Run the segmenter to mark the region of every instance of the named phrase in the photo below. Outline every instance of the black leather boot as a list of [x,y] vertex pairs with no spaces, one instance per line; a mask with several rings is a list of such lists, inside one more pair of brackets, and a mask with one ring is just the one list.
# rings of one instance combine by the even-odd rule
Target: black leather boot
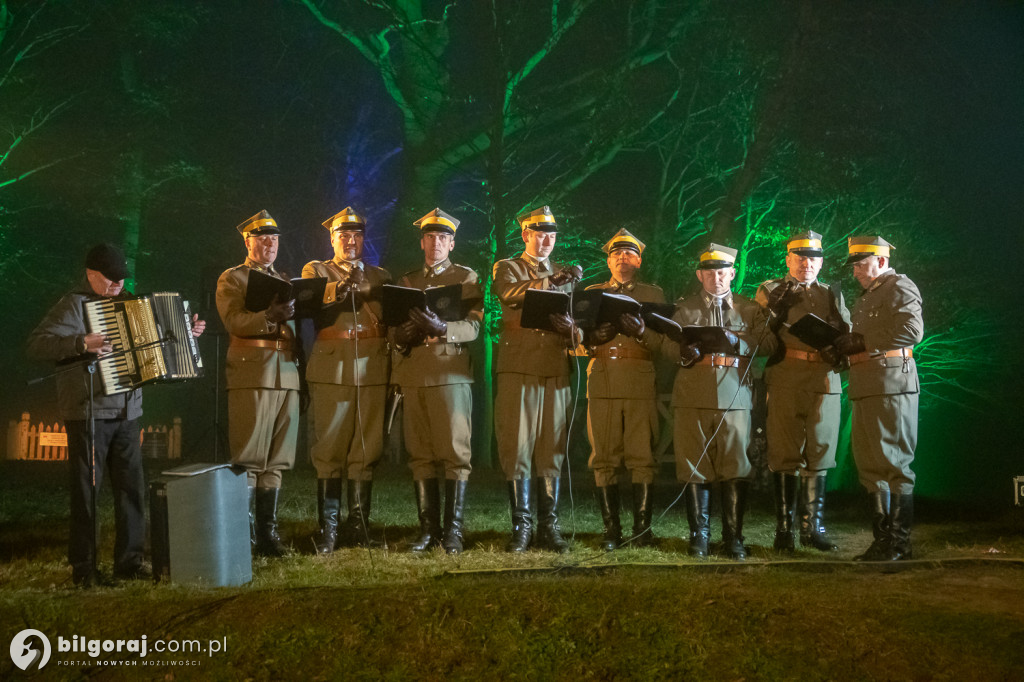
[[793,529],[795,515],[797,491],[800,477],[795,474],[776,472],[772,474],[774,485],[774,503],[777,523],[774,537],[773,550],[790,553],[795,551],[795,543]]
[[339,478],[333,479],[318,479],[317,497],[318,507],[319,531],[313,542],[318,554],[330,554],[334,550],[337,540],[342,490],[342,480]]
[[684,493],[689,531],[689,555],[702,558],[707,556],[710,534],[710,496],[711,486],[707,484],[687,483],[684,488]]
[[530,495],[531,483],[530,479],[508,481],[508,487],[513,528],[511,537],[506,547],[506,551],[513,552],[523,552],[527,550],[532,540],[532,520],[530,504]]
[[372,481],[359,481],[348,479],[346,487],[348,515],[345,521],[339,528],[339,543],[345,546],[375,546],[369,536],[369,518],[371,506],[372,486]]
[[909,494],[893,494],[891,498],[890,533],[891,539],[891,549],[889,559],[894,560],[912,559],[912,548],[910,538],[911,529],[913,522],[913,496]]
[[721,483],[722,499],[723,552],[732,559],[742,561],[746,559],[746,552],[743,541],[742,529],[749,481],[742,479],[727,480]]
[[854,558],[859,561],[885,561],[891,558],[890,514],[891,498],[889,490],[871,493],[872,513],[872,522],[873,542],[864,553]]
[[283,544],[278,533],[277,522],[277,509],[279,494],[279,488],[255,488],[255,510],[256,542],[255,551],[257,555],[271,557],[281,557],[287,554],[287,549]]
[[569,546],[561,534],[558,516],[558,505],[560,490],[560,478],[554,477],[538,478],[537,494],[538,528],[535,546],[539,548],[561,553],[569,552]]
[[464,508],[467,485],[467,481],[447,479],[445,483],[445,491],[446,495],[445,504],[444,529],[442,545],[447,554],[458,554],[463,551],[464,535]]
[[636,547],[651,547],[656,545],[656,540],[651,530],[652,506],[651,484],[643,483],[632,483],[633,522],[631,546]]
[[441,525],[439,487],[439,479],[433,478],[420,481],[414,481],[415,492],[421,536],[410,548],[412,552],[426,552],[441,545]]
[[603,534],[600,546],[604,551],[611,551],[619,547],[622,542],[622,537],[620,517],[620,497],[618,483],[606,486],[598,486],[597,489],[603,524]]
[[839,548],[828,538],[824,524],[824,507],[826,483],[826,472],[817,472],[814,476],[803,476],[801,496],[800,542],[803,547],[809,546],[820,551],[834,551]]

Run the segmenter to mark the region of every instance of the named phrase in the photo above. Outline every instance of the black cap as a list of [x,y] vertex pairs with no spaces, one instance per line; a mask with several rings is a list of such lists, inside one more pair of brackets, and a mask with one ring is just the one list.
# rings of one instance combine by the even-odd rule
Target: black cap
[[120,281],[125,279],[128,273],[125,257],[121,250],[108,243],[102,243],[91,248],[87,254],[85,264],[87,269],[99,271],[103,276],[112,281]]

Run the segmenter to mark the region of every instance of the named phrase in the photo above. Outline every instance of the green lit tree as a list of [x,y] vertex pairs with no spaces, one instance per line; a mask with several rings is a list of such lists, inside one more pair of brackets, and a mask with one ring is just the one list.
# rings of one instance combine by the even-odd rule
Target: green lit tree
[[[50,152],[47,140],[50,126],[69,106],[71,98],[66,95],[56,95],[41,86],[38,71],[33,69],[34,62],[80,31],[81,27],[54,16],[52,8],[45,3],[17,5],[15,10],[6,0],[0,0],[0,103],[0,123],[4,133],[0,137],[0,190],[8,191],[15,185],[78,154],[74,151]],[[7,215],[9,205],[0,197],[0,243],[4,256],[0,263],[22,255],[10,241],[11,218]],[[58,24],[51,28],[48,23]]]

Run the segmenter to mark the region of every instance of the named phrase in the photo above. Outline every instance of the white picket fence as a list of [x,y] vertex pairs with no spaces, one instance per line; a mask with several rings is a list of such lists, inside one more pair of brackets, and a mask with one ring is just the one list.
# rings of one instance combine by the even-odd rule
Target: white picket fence
[[[32,424],[30,413],[22,413],[21,421],[10,421],[7,436],[6,458],[12,460],[55,461],[65,461],[67,457],[67,437],[64,425],[57,423],[49,425],[42,423]],[[172,426],[163,425],[151,426],[140,429],[139,437],[143,456],[153,458],[181,459],[181,417],[174,417]]]

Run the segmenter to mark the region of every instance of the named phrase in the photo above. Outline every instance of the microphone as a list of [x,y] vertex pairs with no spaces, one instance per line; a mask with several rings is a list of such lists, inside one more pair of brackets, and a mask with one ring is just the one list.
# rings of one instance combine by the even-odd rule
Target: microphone
[[583,276],[583,272],[582,268],[578,265],[574,265],[569,268],[563,271],[568,275],[570,282],[579,282]]

